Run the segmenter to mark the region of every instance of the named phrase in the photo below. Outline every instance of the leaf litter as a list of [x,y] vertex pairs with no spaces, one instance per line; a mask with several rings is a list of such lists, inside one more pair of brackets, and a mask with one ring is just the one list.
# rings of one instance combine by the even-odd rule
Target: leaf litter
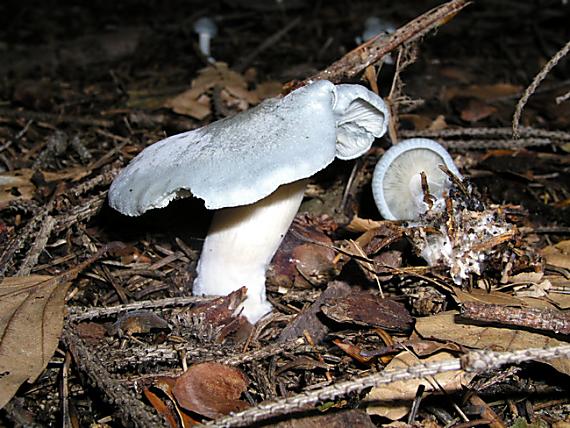
[[[512,140],[509,126],[516,101],[545,60],[545,50],[555,52],[566,42],[555,26],[546,25],[541,13],[565,14],[553,3],[536,12],[526,3],[501,10],[472,5],[455,17],[453,27],[444,24],[466,4],[455,0],[416,20],[421,12],[396,6],[403,30],[354,50],[347,36],[376,5],[355,3],[347,13],[325,4],[324,14],[304,13],[309,26],[289,32],[282,9],[268,10],[266,16],[278,30],[264,45],[244,16],[219,9],[218,20],[240,23],[241,35],[228,23],[215,56],[226,61],[205,65],[193,57],[169,25],[137,39],[143,50],[125,49],[111,56],[124,62],[111,64],[107,53],[79,61],[82,49],[67,41],[66,79],[47,85],[36,77],[50,71],[13,61],[16,71],[1,83],[0,134],[0,262],[4,278],[1,284],[0,395],[4,418],[52,423],[69,408],[82,424],[159,426],[155,408],[168,426],[191,426],[199,422],[240,426],[281,415],[277,426],[376,426],[408,423],[428,427],[492,418],[495,427],[528,421],[564,424],[567,386],[547,369],[569,376],[568,358],[530,354],[524,358],[545,363],[499,368],[490,363],[502,357],[491,351],[514,352],[540,347],[565,347],[569,337],[557,323],[567,320],[570,284],[568,240],[568,162],[563,153],[569,141],[563,104],[555,104],[569,88],[552,72],[527,105],[519,140]],[[242,111],[281,91],[286,80],[313,78],[330,63],[326,76],[339,82],[357,79],[368,65],[402,44],[419,41],[422,49],[414,55],[422,70],[412,67],[400,75],[405,49],[395,67],[369,68],[365,75],[372,87],[389,88],[394,118],[392,137],[430,136],[447,145],[470,181],[461,184],[481,192],[464,192],[459,183],[445,213],[429,212],[419,225],[381,221],[368,195],[372,167],[390,143],[378,141],[365,159],[354,164],[337,164],[314,179],[304,207],[274,261],[267,287],[275,312],[253,327],[235,311],[244,296],[244,289],[218,298],[188,297],[208,215],[193,202],[191,223],[171,209],[132,222],[106,209],[105,194],[117,170],[148,143]],[[496,36],[477,26],[484,22],[527,41],[527,62],[503,53],[511,49],[501,41],[498,55],[491,56],[484,50],[496,47]],[[469,369],[469,359],[482,349],[497,377],[492,386],[482,387],[484,376]],[[73,357],[70,389],[60,388],[60,346]],[[425,367],[463,361],[455,370],[407,379],[414,367]],[[515,405],[510,398],[509,385],[522,380],[535,389]],[[257,52],[246,71],[232,68],[237,52]],[[540,22],[529,26],[549,36],[537,43],[537,35],[519,31],[522,19]],[[124,244],[104,256],[97,251],[116,238]],[[371,380],[392,373],[399,374],[381,388]],[[439,239],[450,243],[445,254],[433,247]],[[90,64],[93,74],[78,73],[77,63]],[[435,37],[424,37],[427,30],[441,27]],[[87,254],[97,254],[89,263],[78,263]],[[350,25],[339,34],[338,20]],[[172,58],[182,58],[182,66],[171,63]],[[465,24],[469,13],[477,24]],[[479,36],[483,43],[465,42]],[[285,91],[300,83],[291,80]],[[484,411],[470,414],[473,405]]]

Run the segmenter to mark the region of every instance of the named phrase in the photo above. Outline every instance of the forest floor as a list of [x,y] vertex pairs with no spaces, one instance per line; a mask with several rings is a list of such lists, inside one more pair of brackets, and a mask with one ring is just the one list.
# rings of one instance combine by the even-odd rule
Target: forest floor
[[[407,24],[440,3],[429,1],[256,1],[80,2],[0,3],[0,276],[0,426],[189,426],[202,423],[224,426],[413,426],[438,427],[570,426],[570,109],[570,60],[562,55],[531,94],[520,116],[519,138],[512,137],[514,110],[535,77],[570,40],[570,8],[565,1],[479,1],[430,23]],[[240,291],[221,298],[194,297],[190,294],[201,248],[212,215],[198,199],[186,198],[137,218],[122,216],[107,205],[109,184],[137,153],[155,141],[239,113],[325,69],[342,58],[352,58],[332,80],[377,88],[392,110],[389,133],[358,161],[337,161],[311,178],[302,207],[268,271],[267,289],[274,311],[253,326],[232,311],[244,297]],[[394,142],[411,137],[433,138],[448,149],[465,179],[442,215],[428,215],[418,223],[383,221],[372,199],[371,180],[375,164]],[[369,68],[356,40],[371,15],[412,33],[403,43],[388,33],[377,44],[395,42],[390,61],[375,59]],[[454,259],[427,264],[422,256],[429,235],[453,234]],[[213,65],[200,54],[192,23],[205,15],[213,17],[219,30],[212,42]],[[473,257],[482,262],[464,268]]]

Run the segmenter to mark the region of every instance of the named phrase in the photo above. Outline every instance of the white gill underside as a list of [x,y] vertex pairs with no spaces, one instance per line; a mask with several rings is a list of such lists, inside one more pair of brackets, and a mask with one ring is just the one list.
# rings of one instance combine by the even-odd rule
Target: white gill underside
[[441,157],[435,153],[427,150],[417,151],[412,150],[402,154],[395,159],[385,176],[383,184],[385,201],[389,201],[389,208],[395,218],[408,220],[417,219],[420,214],[426,211],[427,206],[424,202],[424,196],[421,184],[421,171],[426,173],[430,194],[441,200],[444,192],[449,189],[449,180],[445,174],[438,166],[446,164]]

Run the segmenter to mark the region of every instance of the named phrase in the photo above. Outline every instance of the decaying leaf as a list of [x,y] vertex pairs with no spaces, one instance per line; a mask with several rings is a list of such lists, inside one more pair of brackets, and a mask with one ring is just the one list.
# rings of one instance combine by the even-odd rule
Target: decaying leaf
[[277,85],[273,84],[259,85],[259,91],[248,91],[248,84],[244,76],[230,69],[226,63],[218,62],[199,71],[198,77],[192,81],[191,88],[165,101],[164,106],[170,108],[177,113],[193,117],[199,120],[203,120],[211,113],[210,100],[208,94],[215,87],[219,89],[220,96],[227,106],[236,107],[238,111],[246,110],[249,106],[258,104],[263,98],[278,95],[279,91],[275,91]]
[[84,269],[100,257],[115,244],[110,243],[94,255],[74,268],[57,276],[35,275],[5,278],[0,285],[0,408],[4,407],[24,382],[32,382],[42,373],[57,347],[63,326],[65,297],[72,280]]
[[[444,341],[451,341],[468,347],[480,349],[489,349],[495,351],[511,351],[539,347],[553,347],[568,343],[544,335],[523,330],[475,325],[461,319],[456,311],[451,311],[428,317],[416,320],[415,330],[422,338]],[[558,359],[547,362],[555,369],[566,374],[570,374],[570,359]]]
[[16,170],[18,171],[4,172],[0,173],[0,209],[9,202],[15,200],[27,200],[31,199],[35,190],[35,187],[31,180],[33,173],[31,170]]
[[547,263],[560,268],[570,269],[570,240],[566,240],[558,243],[554,245],[548,246],[544,248],[540,251],[541,255],[545,258]]
[[347,427],[372,428],[376,426],[371,420],[369,416],[364,412],[360,410],[350,409],[352,410],[344,410],[336,412],[332,412],[322,415],[317,415],[295,418],[272,425],[268,425],[267,428],[343,428]]
[[150,403],[156,410],[160,414],[165,418],[172,428],[186,428],[200,423],[191,417],[191,416],[180,409],[173,394],[172,390],[176,382],[175,378],[162,376],[155,379],[151,388],[144,388],[143,393]]
[[176,322],[182,326],[193,326],[195,329],[199,324],[204,338],[210,340],[220,343],[224,341],[228,336],[232,335],[235,341],[240,342],[246,339],[251,331],[252,326],[245,317],[237,313],[238,306],[245,300],[247,291],[246,286],[232,292],[226,296],[219,297],[203,303],[198,304],[188,309],[184,308],[176,313],[175,318]]
[[394,331],[404,332],[408,330],[412,327],[413,319],[403,304],[390,299],[384,299],[377,295],[367,292],[355,292],[350,295],[333,300],[324,305],[321,309],[324,314],[331,319],[337,322],[353,324],[370,327],[378,327]]
[[[415,397],[416,392],[420,384],[424,384],[426,393],[437,391],[448,393],[455,392],[468,384],[475,375],[467,373],[462,370],[441,373],[431,377],[394,382],[371,390],[366,397],[365,401],[374,402],[367,409],[368,414],[379,415],[394,420],[400,419],[408,413]],[[386,370],[396,370],[416,365],[420,362],[416,356],[406,350],[397,356],[387,365]],[[425,359],[421,359],[421,363],[428,363],[451,359],[455,356],[446,352],[440,352]]]
[[514,306],[524,306],[524,302],[520,299],[503,292],[495,291],[488,292],[488,291],[476,288],[469,291],[465,291],[458,287],[452,287],[454,300],[458,303],[471,302],[476,302],[494,304],[498,304]]
[[328,286],[311,306],[302,312],[290,323],[283,329],[278,339],[281,343],[295,338],[304,336],[306,332],[316,344],[320,343],[326,336],[330,330],[328,325],[324,323],[319,315],[322,305],[333,299],[349,295],[353,291],[347,283],[339,281],[331,281]]
[[245,409],[250,406],[245,402],[239,399],[240,395],[246,390],[248,382],[244,374],[238,369],[214,362],[207,362],[193,365],[182,375],[178,378],[173,389],[173,394],[179,405],[185,409],[210,418],[215,418]]
[[327,283],[337,273],[334,261],[335,253],[332,240],[306,216],[297,216],[294,220],[282,243],[277,251],[267,272],[267,277],[270,284],[287,288],[306,288]]
[[63,316],[65,295],[69,287],[69,282],[62,283],[59,277],[39,275],[5,278],[0,284],[0,374],[0,409],[4,406],[16,392],[21,384],[27,381],[33,382],[41,373],[47,365],[57,346],[63,325]]

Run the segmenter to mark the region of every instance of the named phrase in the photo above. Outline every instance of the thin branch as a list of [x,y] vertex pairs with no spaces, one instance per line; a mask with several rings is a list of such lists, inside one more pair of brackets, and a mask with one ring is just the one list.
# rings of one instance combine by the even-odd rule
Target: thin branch
[[429,32],[438,28],[446,23],[471,2],[467,0],[452,0],[421,15],[397,30],[389,36],[379,35],[348,53],[325,69],[311,76],[298,84],[291,82],[285,87],[289,90],[305,85],[314,80],[321,80],[325,79],[335,83],[352,78],[364,71],[368,67],[378,62],[386,55],[405,43],[409,43],[419,39]]
[[530,97],[536,90],[540,84],[548,74],[553,67],[557,65],[562,58],[567,55],[570,50],[570,41],[568,41],[566,45],[562,48],[549,60],[535,77],[529,86],[528,86],[523,95],[519,100],[516,107],[512,122],[513,137],[518,139],[519,133],[519,124],[521,115],[524,108]]
[[316,404],[353,393],[359,393],[366,389],[399,381],[419,378],[423,378],[445,372],[460,370],[481,373],[496,369],[505,364],[515,364],[537,359],[542,360],[549,360],[559,358],[566,358],[570,356],[570,344],[551,348],[534,348],[525,350],[508,352],[474,351],[466,354],[460,358],[421,364],[397,370],[388,370],[361,378],[335,384],[313,391],[301,393],[281,400],[263,404],[236,414],[213,421],[206,425],[221,427],[239,427],[251,425],[276,416],[313,408]]

